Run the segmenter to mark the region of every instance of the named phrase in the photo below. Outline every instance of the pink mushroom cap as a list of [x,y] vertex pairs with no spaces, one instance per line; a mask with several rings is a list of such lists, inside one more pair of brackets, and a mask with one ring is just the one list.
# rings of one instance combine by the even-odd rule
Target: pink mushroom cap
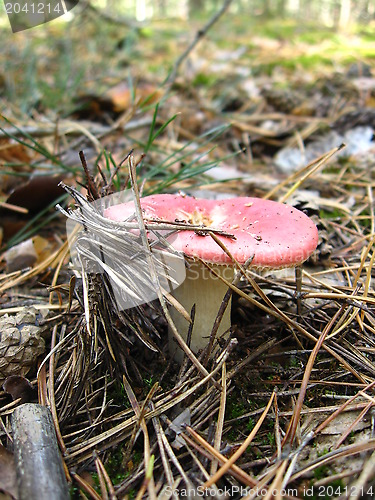
[[[254,254],[252,266],[270,268],[280,268],[298,265],[307,259],[316,248],[318,241],[318,231],[312,220],[302,212],[288,205],[258,198],[246,197],[218,200],[198,199],[186,196],[166,194],[143,197],[140,201],[146,223],[167,221],[172,222],[188,222],[195,225],[202,225],[230,233],[234,239],[224,236],[217,236],[238,262],[243,263]],[[209,235],[187,230],[180,230],[167,238],[175,250],[183,252],[188,257],[198,257],[207,262],[221,264],[231,264],[231,259]],[[134,206],[132,202],[111,206],[105,210],[104,216],[115,221],[124,221],[134,213]]]

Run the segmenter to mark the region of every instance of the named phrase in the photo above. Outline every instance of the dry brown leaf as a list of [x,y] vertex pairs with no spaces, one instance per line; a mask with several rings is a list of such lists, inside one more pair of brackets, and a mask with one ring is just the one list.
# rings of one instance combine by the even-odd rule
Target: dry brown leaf
[[112,103],[114,112],[119,113],[129,109],[134,103],[142,104],[146,102],[150,104],[157,102],[161,98],[162,92],[157,87],[148,83],[140,83],[136,86],[134,97],[133,96],[133,91],[127,82],[121,82],[105,93],[105,97],[109,99]]
[[32,159],[35,158],[35,153],[32,149],[27,147],[8,138],[0,139],[0,163],[20,163],[29,164]]
[[48,240],[37,235],[22,242],[6,251],[3,256],[5,260],[8,272],[10,273],[14,271],[24,269],[28,267],[32,267],[36,264],[41,262],[47,258],[52,252],[51,244]]
[[23,184],[12,191],[7,200],[6,200],[9,204],[26,208],[30,214],[36,213],[45,208],[65,192],[58,184],[63,180],[63,176],[34,176],[27,183]]
[[3,385],[3,388],[6,393],[11,395],[14,400],[21,399],[20,404],[26,403],[33,402],[38,400],[38,396],[37,391],[31,384],[28,379],[22,376],[13,375],[8,377],[7,377]]

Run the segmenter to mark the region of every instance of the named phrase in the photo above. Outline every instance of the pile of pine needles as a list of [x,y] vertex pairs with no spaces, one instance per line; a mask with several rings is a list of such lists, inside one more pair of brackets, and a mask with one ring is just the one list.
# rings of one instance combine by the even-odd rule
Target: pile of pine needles
[[[58,304],[43,304],[51,311],[47,321],[52,331],[49,353],[39,368],[37,377],[39,401],[51,408],[67,475],[78,489],[90,498],[123,498],[127,496],[158,498],[206,492],[212,496],[228,493],[238,497],[246,491],[250,498],[294,498],[334,488],[336,498],[351,490],[356,498],[371,488],[375,469],[375,441],[373,433],[375,327],[373,277],[375,220],[372,192],[373,180],[368,161],[355,164],[349,161],[322,169],[325,157],[290,177],[266,196],[285,201],[303,183],[311,198],[296,200],[317,222],[321,240],[316,253],[295,275],[285,272],[261,275],[245,269],[230,287],[235,297],[232,315],[236,323],[231,342],[224,344],[216,338],[212,352],[195,356],[175,330],[175,337],[186,353],[182,366],[175,365],[168,355],[167,322],[171,323],[167,305],[168,296],[158,289],[158,301],[121,311],[114,300],[110,272],[91,273],[85,264],[65,288],[58,284],[60,272],[67,269],[68,243],[30,271],[2,277],[0,290],[11,292],[52,267],[56,270],[51,289],[51,297],[67,297]],[[87,199],[71,188],[67,188],[75,201],[76,209],[63,212],[80,224],[106,232],[100,245],[121,234],[125,251],[153,253],[139,206],[139,194],[134,159],[129,157],[129,186],[138,209],[136,218],[120,226],[101,219],[91,203],[100,191],[89,178]],[[11,411],[19,401],[2,407],[1,414],[6,429]],[[135,226],[142,229],[136,236],[131,231]],[[130,281],[121,284],[127,289]]]

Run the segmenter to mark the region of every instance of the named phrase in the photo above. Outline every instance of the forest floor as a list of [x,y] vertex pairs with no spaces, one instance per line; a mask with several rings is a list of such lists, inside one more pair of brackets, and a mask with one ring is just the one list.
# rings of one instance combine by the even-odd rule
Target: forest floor
[[[0,103],[2,115],[0,133],[0,376],[3,389],[0,393],[1,434],[0,487],[9,498],[17,498],[11,440],[11,414],[20,403],[37,402],[50,406],[73,498],[171,498],[208,495],[257,498],[372,498],[375,494],[374,386],[375,382],[375,298],[372,271],[375,257],[374,172],[375,87],[373,26],[361,26],[346,34],[289,20],[262,20],[224,14],[178,65],[178,61],[205,22],[155,21],[141,26],[85,9],[68,23],[55,22],[11,36],[4,27],[0,33]],[[106,277],[72,269],[64,211],[86,202],[58,185],[61,181],[91,200],[130,187],[127,157],[132,150],[137,164],[137,177],[144,195],[180,191],[199,197],[255,196],[289,203],[309,215],[319,228],[319,247],[298,272],[248,273],[248,280],[239,283],[232,305],[232,336],[238,344],[217,343],[200,371],[187,356],[181,367],[169,356],[166,321],[157,301],[120,313],[106,287]],[[88,167],[83,167],[78,152],[83,150]],[[8,332],[15,327],[19,335],[16,342]]]

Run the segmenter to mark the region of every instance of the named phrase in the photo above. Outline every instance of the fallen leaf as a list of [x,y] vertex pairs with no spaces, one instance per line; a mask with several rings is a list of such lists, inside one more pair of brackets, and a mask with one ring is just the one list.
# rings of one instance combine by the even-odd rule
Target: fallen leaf
[[51,245],[48,240],[37,235],[22,242],[6,251],[3,256],[7,267],[7,271],[10,272],[27,268],[39,263],[46,259],[51,254]]
[[58,184],[63,180],[63,176],[36,176],[31,178],[28,182],[13,190],[6,201],[9,204],[26,208],[31,215],[37,213],[48,206],[57,198],[66,192]]
[[31,148],[28,148],[24,145],[14,141],[13,139],[6,138],[2,138],[0,141],[0,162],[8,163],[29,164],[31,160],[35,157],[35,154]]
[[26,403],[37,401],[38,398],[37,391],[31,384],[28,379],[22,376],[16,375],[8,376],[3,384],[3,388],[6,393],[12,396],[13,400],[21,399],[21,404]]
[[133,97],[133,91],[127,82],[120,82],[119,84],[113,87],[106,92],[105,97],[111,101],[114,113],[119,113],[128,109],[133,103],[138,103],[139,106],[145,103],[151,104],[157,102],[163,93],[154,86],[147,83],[138,83],[135,93]]
[[162,96],[162,91],[152,84],[146,83],[138,83],[134,91],[127,82],[122,82],[112,87],[102,95],[89,94],[81,96],[75,100],[79,105],[79,109],[76,109],[72,115],[76,118],[94,120],[102,120],[106,121],[109,116],[113,118],[117,116],[135,105],[139,106],[156,103]]

